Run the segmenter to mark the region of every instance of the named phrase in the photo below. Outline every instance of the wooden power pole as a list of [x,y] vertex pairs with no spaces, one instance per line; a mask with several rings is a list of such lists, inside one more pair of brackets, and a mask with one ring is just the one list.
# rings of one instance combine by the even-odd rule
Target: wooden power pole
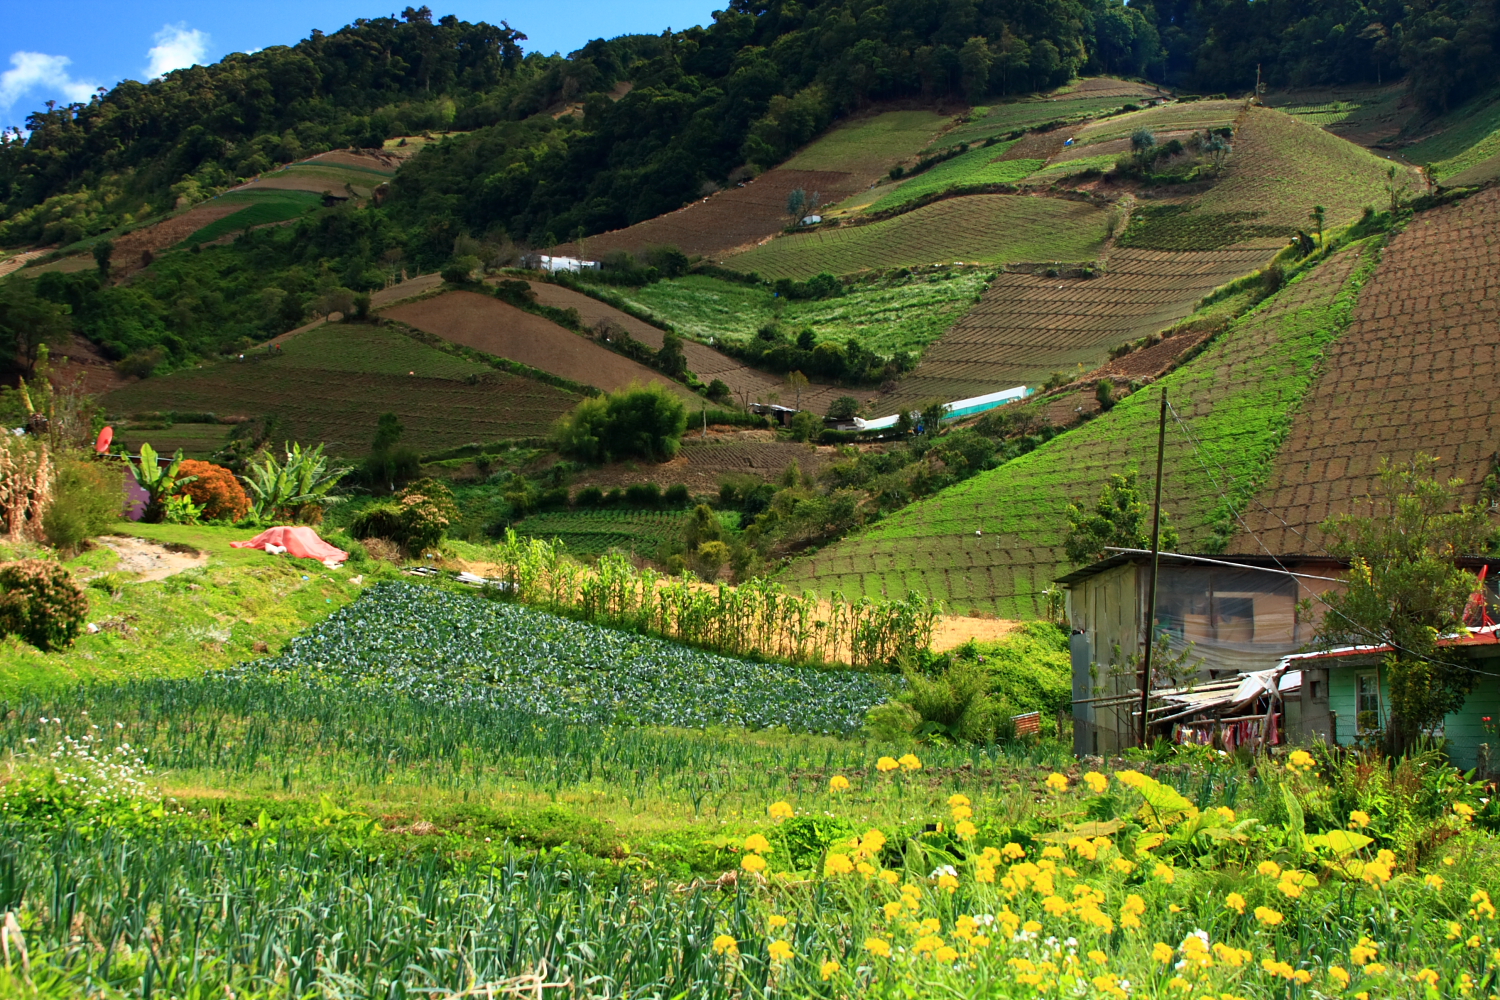
[[1140,680],[1140,704],[1139,747],[1146,748],[1148,739],[1148,718],[1155,639],[1155,617],[1160,548],[1161,502],[1164,461],[1164,443],[1168,404],[1167,391],[1164,386],[1161,393],[1154,506],[1147,608],[1145,618],[1146,638]]

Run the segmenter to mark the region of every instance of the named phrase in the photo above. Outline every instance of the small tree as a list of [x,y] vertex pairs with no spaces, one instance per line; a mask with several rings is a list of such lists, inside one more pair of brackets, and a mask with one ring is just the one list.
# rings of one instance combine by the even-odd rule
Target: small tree
[[1108,378],[1100,378],[1096,385],[1096,399],[1102,412],[1108,412],[1115,404],[1114,392],[1115,388],[1113,381]]
[[786,204],[787,213],[794,222],[798,221],[804,216],[807,203],[807,194],[805,190],[799,187],[789,193]]
[[662,372],[675,379],[681,379],[687,371],[687,360],[682,348],[682,338],[676,333],[669,331],[663,334],[663,344],[656,354],[656,365]]
[[[1151,540],[1151,507],[1138,491],[1136,470],[1122,474],[1111,474],[1095,504],[1089,509],[1076,502],[1069,505],[1067,513],[1069,528],[1064,544],[1067,557],[1074,565],[1084,565],[1106,558],[1108,547],[1131,548],[1148,548]],[[1160,547],[1164,550],[1174,550],[1179,542],[1178,532],[1169,522],[1168,513],[1162,510]]]
[[610,395],[585,399],[559,421],[554,436],[558,450],[571,457],[590,462],[601,462],[638,457],[653,461],[664,461],[675,456],[687,424],[687,410],[682,401],[663,385],[654,382],[644,386],[636,384]]
[[857,416],[860,410],[860,403],[856,398],[848,396],[842,396],[834,400],[828,409],[827,416],[839,420],[848,420]]
[[1134,131],[1130,137],[1131,148],[1138,166],[1143,170],[1149,165],[1157,142],[1154,133],[1148,129],[1142,128]]
[[1326,212],[1325,207],[1321,205],[1315,205],[1309,215],[1309,220],[1313,223],[1317,233],[1317,239],[1319,247],[1323,245],[1323,235]]
[[795,391],[795,396],[794,409],[800,409],[800,396],[801,392],[810,382],[801,371],[792,371],[787,376],[788,385],[792,387]]
[[1463,704],[1476,678],[1458,655],[1438,644],[1441,636],[1460,630],[1465,607],[1476,586],[1475,576],[1455,565],[1455,557],[1486,551],[1495,539],[1495,523],[1485,507],[1457,503],[1461,480],[1438,481],[1432,474],[1437,460],[1421,453],[1408,463],[1380,462],[1378,488],[1360,505],[1368,511],[1340,515],[1323,522],[1329,553],[1352,560],[1345,591],[1325,594],[1327,609],[1316,640],[1323,649],[1349,645],[1390,645],[1383,672],[1391,697],[1386,733],[1388,750],[1399,753]]

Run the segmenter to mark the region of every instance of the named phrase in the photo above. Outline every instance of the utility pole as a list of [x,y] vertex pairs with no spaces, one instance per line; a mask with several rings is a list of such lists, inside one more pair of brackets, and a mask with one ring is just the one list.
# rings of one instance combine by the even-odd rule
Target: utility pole
[[1140,681],[1141,696],[1140,705],[1139,746],[1143,748],[1147,745],[1149,707],[1152,672],[1152,662],[1155,643],[1155,616],[1160,548],[1161,501],[1163,475],[1165,431],[1168,405],[1167,390],[1163,386],[1160,405],[1157,461],[1147,609],[1145,619],[1146,641]]

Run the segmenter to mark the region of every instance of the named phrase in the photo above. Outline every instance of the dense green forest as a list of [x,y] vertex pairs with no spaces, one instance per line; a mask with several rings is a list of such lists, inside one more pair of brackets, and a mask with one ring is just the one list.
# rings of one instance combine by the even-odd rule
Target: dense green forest
[[[524,35],[506,25],[473,24],[407,7],[401,17],[362,19],[337,32],[169,74],[147,85],[128,80],[85,104],[48,107],[0,145],[0,243],[68,242],[205,196],[261,171],[326,149],[378,143],[396,135],[449,128],[474,134],[424,155],[403,174],[392,209],[395,219],[432,226],[426,242],[439,246],[464,229],[534,242],[615,228],[673,209],[745,169],[770,166],[837,118],[879,100],[915,96],[983,101],[1058,85],[1080,71],[1135,75],[1199,91],[1248,90],[1258,65],[1277,86],[1374,81],[1405,72],[1420,99],[1437,109],[1495,80],[1496,17],[1493,4],[1454,0],[1420,4],[1254,0],[929,0],[884,5],[862,0],[736,0],[709,25],[667,34],[594,41],[566,58],[523,52]],[[621,101],[605,96],[622,80],[635,86]],[[566,102],[578,106],[574,114],[552,117]]]

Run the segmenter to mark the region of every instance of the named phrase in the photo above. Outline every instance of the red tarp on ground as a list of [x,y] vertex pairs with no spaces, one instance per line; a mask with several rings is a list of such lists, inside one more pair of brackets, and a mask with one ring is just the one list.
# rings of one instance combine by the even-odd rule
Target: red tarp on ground
[[236,548],[256,548],[265,549],[270,544],[285,550],[287,554],[301,558],[309,558],[328,563],[340,563],[349,557],[347,553],[323,541],[312,528],[304,526],[294,527],[271,527],[248,541],[229,543]]

